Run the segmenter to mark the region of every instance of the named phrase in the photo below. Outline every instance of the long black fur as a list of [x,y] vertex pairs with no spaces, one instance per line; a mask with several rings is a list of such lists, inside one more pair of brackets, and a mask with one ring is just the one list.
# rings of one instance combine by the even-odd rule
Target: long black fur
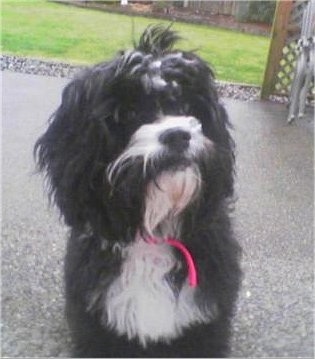
[[[61,105],[52,116],[47,130],[34,146],[38,168],[46,173],[51,198],[58,206],[71,233],[68,243],[65,268],[67,315],[75,347],[73,355],[80,357],[222,357],[228,355],[231,322],[240,281],[239,255],[240,249],[233,235],[230,222],[228,204],[233,194],[234,145],[228,130],[229,124],[226,112],[219,102],[212,69],[194,53],[174,50],[173,46],[179,38],[175,32],[161,26],[147,28],[133,51],[122,52],[112,61],[102,63],[86,70],[68,84],[63,92]],[[158,175],[168,163],[161,163],[150,168],[145,177],[140,176],[143,160],[133,163],[132,171],[127,165],[114,190],[106,176],[107,167],[125,148],[132,134],[143,124],[153,122],[162,109],[164,114],[177,115],[192,115],[201,121],[203,132],[215,145],[216,151],[208,162],[199,164],[203,181],[202,195],[198,201],[186,209],[184,215],[182,240],[195,258],[200,281],[196,295],[200,305],[213,301],[217,303],[219,313],[213,322],[191,327],[184,332],[183,336],[167,344],[160,342],[150,345],[145,349],[135,340],[129,340],[101,324],[99,306],[88,308],[91,304],[91,293],[98,289],[104,293],[119,273],[122,260],[119,251],[112,250],[116,242],[128,244],[134,240],[137,229],[141,226],[144,208],[143,197],[147,183]],[[148,76],[146,83],[141,80],[144,74],[152,72],[150,64],[158,58],[161,62],[161,75],[170,84],[175,80],[179,86],[170,85],[161,89],[155,87]],[[174,285],[180,286],[186,273],[173,273]],[[107,249],[102,248],[102,241],[105,237],[109,244]],[[169,56],[182,52],[182,57]]]

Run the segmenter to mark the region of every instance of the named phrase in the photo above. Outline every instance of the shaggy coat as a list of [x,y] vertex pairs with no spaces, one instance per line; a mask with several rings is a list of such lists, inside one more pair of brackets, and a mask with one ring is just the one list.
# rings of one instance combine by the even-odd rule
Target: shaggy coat
[[[239,249],[231,228],[228,205],[233,194],[234,145],[229,133],[229,124],[226,112],[218,100],[213,73],[209,66],[194,53],[173,49],[178,37],[175,32],[161,26],[152,26],[144,32],[134,50],[121,52],[111,61],[102,63],[86,70],[69,83],[63,91],[61,104],[50,120],[49,127],[36,144],[35,153],[39,169],[45,172],[51,198],[58,207],[67,225],[71,228],[65,261],[66,313],[74,344],[74,357],[222,357],[228,354],[231,323],[240,282]],[[197,286],[191,286],[188,281],[188,265],[182,252],[168,244],[165,239],[171,237],[182,243],[193,258],[198,276]],[[159,243],[151,243],[147,238],[153,238]]]

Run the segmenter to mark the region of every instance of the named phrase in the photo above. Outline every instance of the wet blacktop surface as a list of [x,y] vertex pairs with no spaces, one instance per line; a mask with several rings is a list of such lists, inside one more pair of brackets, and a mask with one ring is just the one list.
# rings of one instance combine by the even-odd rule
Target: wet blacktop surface
[[[243,248],[243,264],[244,278],[233,329],[232,357],[314,357],[313,315],[314,301],[313,193],[314,187],[313,148],[313,112],[309,109],[306,117],[291,125],[286,124],[287,108],[283,105],[267,102],[244,102],[228,99],[223,100],[234,127],[233,134],[237,147],[237,180],[236,185],[237,201],[233,215],[236,233]],[[49,77],[19,74],[5,71],[3,75],[2,122],[2,345],[2,357],[69,357],[70,340],[64,317],[63,274],[63,262],[67,230],[59,220],[57,210],[48,206],[42,178],[34,173],[32,150],[37,137],[45,130],[48,117],[58,105],[62,89],[68,80]]]

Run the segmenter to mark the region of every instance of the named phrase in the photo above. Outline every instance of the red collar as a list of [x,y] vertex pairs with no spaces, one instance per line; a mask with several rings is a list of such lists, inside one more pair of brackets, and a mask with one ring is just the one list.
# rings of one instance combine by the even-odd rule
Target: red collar
[[197,272],[196,266],[193,258],[190,252],[187,248],[180,240],[171,237],[165,238],[167,239],[160,241],[162,240],[152,237],[148,237],[144,239],[147,243],[156,244],[162,243],[166,243],[170,245],[179,249],[185,258],[187,264],[188,270],[188,275],[189,285],[194,288],[197,287],[198,283]]

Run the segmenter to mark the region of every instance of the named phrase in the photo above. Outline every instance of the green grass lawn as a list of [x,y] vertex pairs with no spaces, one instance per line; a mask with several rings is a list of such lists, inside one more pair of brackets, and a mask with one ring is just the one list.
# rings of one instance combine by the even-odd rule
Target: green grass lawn
[[[163,21],[139,17],[132,17],[107,13],[94,10],[77,8],[40,0],[4,0],[2,4],[2,41],[3,53],[32,57],[59,60],[77,64],[92,64],[112,57],[119,49],[132,48],[133,21],[136,39],[146,26],[153,23],[163,23]],[[269,44],[269,39],[265,37],[246,34],[199,25],[175,23],[173,27],[183,38],[180,43],[180,48],[185,50],[198,49],[198,53],[214,67],[219,80],[261,85]]]

